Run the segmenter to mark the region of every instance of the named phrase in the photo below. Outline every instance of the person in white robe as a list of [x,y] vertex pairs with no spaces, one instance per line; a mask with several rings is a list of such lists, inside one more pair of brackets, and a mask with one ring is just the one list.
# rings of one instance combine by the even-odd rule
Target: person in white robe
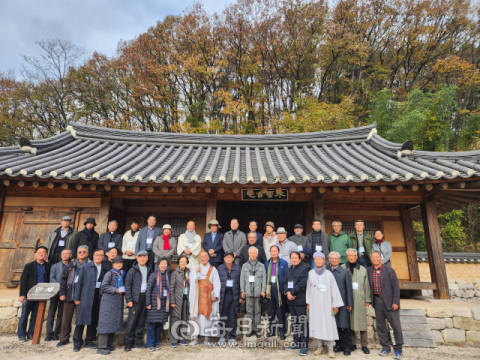
[[204,343],[207,347],[213,345],[211,338],[218,330],[215,325],[215,318],[218,318],[219,308],[219,304],[221,289],[221,284],[218,272],[216,268],[209,264],[209,256],[207,252],[201,252],[199,256],[201,262],[192,272],[190,278],[190,288],[189,305],[191,318],[196,324],[191,331],[192,342],[189,345],[194,346],[198,344],[197,338],[199,334],[205,337]]
[[318,348],[314,354],[321,355],[324,351],[324,345],[328,346],[328,355],[331,359],[335,357],[333,349],[335,342],[339,338],[334,314],[338,313],[338,308],[344,306],[343,300],[334,277],[330,271],[326,270],[325,263],[325,255],[319,251],[313,254],[315,266],[309,273],[307,282],[306,301],[309,312],[309,336],[316,339],[318,343]]
[[183,253],[188,256],[188,263],[187,268],[191,270],[195,269],[199,264],[198,259],[199,254],[201,250],[202,239],[195,231],[195,222],[190,220],[187,224],[187,229],[185,233],[180,235],[178,239],[177,250],[177,254],[180,255]]

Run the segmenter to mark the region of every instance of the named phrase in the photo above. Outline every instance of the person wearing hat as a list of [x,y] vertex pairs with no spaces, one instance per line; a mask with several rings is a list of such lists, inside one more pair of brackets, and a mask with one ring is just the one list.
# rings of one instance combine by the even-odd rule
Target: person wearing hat
[[51,232],[46,239],[45,246],[48,250],[48,260],[51,264],[55,264],[61,261],[61,252],[65,249],[72,250],[73,241],[77,232],[70,226],[72,219],[70,216],[64,216],[61,220],[61,226]]
[[294,234],[288,239],[293,242],[297,245],[297,249],[300,253],[302,261],[301,264],[310,270],[310,258],[312,250],[312,246],[310,240],[306,236],[302,235],[303,231],[303,226],[300,224],[296,224],[294,227]]
[[270,259],[265,264],[265,268],[267,279],[266,295],[268,307],[269,329],[268,337],[276,336],[275,327],[280,335],[280,340],[285,340],[286,324],[285,309],[286,311],[286,298],[283,292],[283,284],[285,273],[288,268],[288,263],[284,260],[279,258],[280,250],[279,245],[273,245],[270,249]]
[[95,230],[96,222],[94,218],[87,218],[84,224],[84,229],[76,234],[73,240],[72,249],[72,255],[73,259],[76,259],[78,251],[79,246],[84,245],[88,247],[89,251],[89,260],[93,262],[93,255],[94,251],[98,248],[99,234]]
[[146,250],[149,256],[148,263],[149,267],[153,269],[155,268],[155,255],[153,251],[154,240],[162,234],[161,229],[156,226],[157,222],[157,219],[155,215],[149,215],[147,219],[147,226],[140,230],[136,244],[135,255],[137,255],[139,251]]
[[209,263],[217,268],[223,263],[223,241],[224,235],[218,232],[218,229],[221,228],[217,220],[211,220],[208,225],[208,229],[212,230],[204,235],[203,246],[204,251],[208,252],[210,257]]
[[263,247],[268,261],[270,258],[270,250],[271,246],[275,245],[279,245],[278,239],[276,234],[275,233],[275,226],[273,222],[271,221],[267,221],[264,227],[264,228],[266,232],[263,238]]
[[255,232],[252,231],[247,234],[247,240],[248,242],[246,246],[245,246],[241,249],[239,258],[240,260],[239,265],[241,266],[249,260],[249,248],[253,246],[257,248],[258,250],[258,261],[263,264],[267,261],[265,252],[263,248],[263,246],[257,244],[257,240]]
[[289,267],[291,267],[290,254],[294,252],[298,252],[298,250],[297,245],[293,242],[287,239],[287,232],[283,227],[279,227],[276,234],[277,236],[278,241],[278,245],[280,249],[280,252],[279,257],[287,261]]
[[223,248],[226,253],[228,251],[233,252],[235,259],[235,263],[239,265],[240,250],[247,244],[247,240],[245,235],[246,234],[239,230],[239,222],[237,218],[232,218],[230,224],[231,230],[225,233],[223,243]]
[[189,261],[187,255],[183,254],[177,258],[178,266],[173,271],[171,275],[170,290],[171,317],[170,322],[170,341],[173,348],[177,347],[178,342],[179,344],[184,346],[188,345],[189,336],[188,335],[189,327],[187,323],[189,319],[189,304],[190,286],[189,282],[190,276],[190,270],[187,266]]
[[125,292],[125,287],[124,283],[125,273],[122,269],[124,260],[121,256],[116,256],[113,260],[112,265],[112,269],[106,273],[101,284],[100,290],[102,294],[100,305],[98,327],[98,345],[97,354],[107,355],[115,349],[113,345],[115,337],[115,333],[122,332],[124,328],[123,319],[123,309],[124,303],[123,299]]
[[317,340],[318,348],[313,354],[318,355],[323,354],[325,350],[324,346],[328,346],[328,355],[331,359],[335,357],[334,349],[335,341],[339,339],[337,328],[335,315],[344,304],[334,276],[331,272],[327,270],[325,263],[326,262],[324,253],[320,251],[316,251],[313,255],[313,260],[315,265],[314,269],[309,271],[306,292],[306,302],[309,313],[309,336]]
[[[32,340],[34,331],[38,308],[38,301],[25,301],[29,290],[39,283],[49,283],[51,263],[46,262],[45,259],[47,255],[47,248],[44,246],[39,246],[35,253],[35,260],[25,265],[20,278],[20,289],[18,301],[22,304],[22,308],[21,317],[18,324],[17,334],[20,342],[24,342],[27,340]],[[27,325],[29,314],[30,316],[30,322],[27,333]]]
[[131,229],[124,234],[122,243],[122,247],[123,253],[122,258],[124,259],[123,270],[127,275],[128,272],[134,264],[136,260],[135,259],[135,248],[138,237],[139,231],[139,221],[135,219],[130,222]]
[[293,344],[285,350],[293,351],[300,350],[299,355],[303,356],[307,354],[308,342],[308,332],[306,314],[307,309],[306,304],[306,292],[308,275],[308,271],[301,263],[301,257],[299,252],[295,250],[290,255],[291,266],[286,270],[284,280],[283,291],[286,296],[286,302],[288,306],[292,325],[292,328],[296,329],[293,335]]
[[167,270],[170,275],[171,262],[176,250],[177,246],[177,239],[171,235],[171,225],[167,224],[164,224],[162,230],[162,234],[157,237],[154,242],[153,248],[153,252],[155,255],[155,263],[157,263],[160,257],[165,257],[169,260],[169,264]]
[[146,310],[146,291],[148,278],[154,270],[148,266],[149,253],[145,250],[142,250],[135,256],[136,262],[127,274],[125,284],[126,289],[125,296],[125,300],[127,304],[128,312],[127,322],[125,334],[125,351],[131,351],[132,348],[144,348],[147,346],[143,341],[143,334],[145,326]]
[[217,268],[221,285],[220,301],[219,306],[219,311],[226,327],[226,328],[220,330],[221,332],[219,341],[219,345],[225,345],[227,334],[227,328],[229,329],[228,338],[228,344],[231,346],[237,346],[238,344],[236,340],[236,318],[239,311],[242,300],[240,292],[240,279],[242,267],[234,263],[234,257],[232,252],[226,252],[224,256],[224,263]]
[[108,222],[108,231],[102,234],[99,239],[98,244],[98,248],[103,249],[106,254],[111,248],[115,247],[121,251],[122,247],[123,238],[117,231],[118,227],[118,223],[115,219]]

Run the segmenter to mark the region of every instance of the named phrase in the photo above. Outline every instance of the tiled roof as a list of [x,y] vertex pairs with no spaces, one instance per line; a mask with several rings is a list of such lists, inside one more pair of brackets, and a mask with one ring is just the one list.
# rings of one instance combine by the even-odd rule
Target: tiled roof
[[410,151],[409,147],[387,141],[376,134],[375,124],[363,127],[343,130],[296,134],[262,135],[222,135],[163,133],[117,130],[72,123],[65,132],[47,139],[31,141],[31,146],[0,148],[0,175],[62,179],[109,180],[114,182],[197,183],[253,184],[324,183],[348,183],[404,181],[412,180],[466,178],[480,175],[480,152],[448,153],[417,151]]
[[[480,253],[451,253],[447,252],[443,253],[444,261],[448,263],[480,263]],[[428,256],[427,252],[417,252],[417,262],[428,262]]]

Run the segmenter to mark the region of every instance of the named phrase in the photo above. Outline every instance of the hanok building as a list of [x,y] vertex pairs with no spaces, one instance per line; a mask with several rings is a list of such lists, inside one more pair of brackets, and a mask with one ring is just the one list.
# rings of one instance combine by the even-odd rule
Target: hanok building
[[[0,283],[9,286],[17,285],[24,265],[32,260],[35,247],[44,241],[48,233],[59,226],[61,217],[68,213],[74,218],[73,227],[81,231],[86,217],[96,217],[98,233],[106,231],[108,220],[115,219],[120,223],[119,233],[123,232],[132,219],[138,219],[143,227],[149,214],[156,214],[160,224],[172,223],[174,236],[184,232],[187,219],[196,220],[198,234],[203,235],[210,220],[217,218],[226,232],[232,217],[238,217],[243,231],[247,231],[249,220],[256,219],[262,232],[264,223],[269,220],[293,233],[293,225],[300,222],[309,233],[312,218],[320,218],[325,232],[330,233],[332,220],[342,220],[344,232],[353,232],[355,219],[365,220],[367,233],[380,227],[393,247],[392,265],[400,280],[404,295],[417,294],[419,289],[433,289],[436,298],[448,298],[449,294],[437,215],[469,204],[480,199],[480,152],[442,153],[414,151],[412,143],[394,144],[378,136],[374,125],[351,129],[301,134],[261,135],[218,135],[162,133],[127,131],[73,124],[65,132],[44,140],[21,139],[19,146],[0,148]],[[432,282],[420,282],[412,223],[412,219],[423,220]]]

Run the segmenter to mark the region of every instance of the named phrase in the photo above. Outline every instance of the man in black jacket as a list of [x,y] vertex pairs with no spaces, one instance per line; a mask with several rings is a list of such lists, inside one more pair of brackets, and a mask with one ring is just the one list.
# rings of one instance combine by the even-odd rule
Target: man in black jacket
[[94,218],[88,218],[84,224],[85,228],[81,231],[76,234],[73,241],[72,248],[72,255],[75,260],[77,253],[78,247],[81,245],[87,245],[89,252],[89,258],[91,262],[93,259],[93,255],[94,251],[98,248],[99,234],[95,230],[96,223]]
[[98,248],[104,250],[105,254],[112,248],[115,247],[121,251],[123,243],[123,236],[116,232],[118,225],[117,221],[113,220],[108,223],[108,231],[100,236],[98,243]]
[[[330,240],[328,235],[324,232],[322,232],[322,222],[318,219],[314,219],[312,222],[312,227],[313,231],[306,236],[312,248],[310,257],[311,269],[315,267],[313,260],[313,253],[320,251],[324,253],[326,259],[328,259],[330,248]],[[325,266],[329,266],[329,262],[327,260]]]
[[80,245],[77,250],[76,259],[68,264],[63,271],[60,283],[59,298],[63,303],[63,311],[62,322],[59,341],[56,346],[59,347],[63,346],[69,343],[72,325],[72,320],[76,307],[77,307],[73,299],[74,296],[75,286],[78,282],[78,277],[82,267],[90,261],[89,256],[89,248],[85,245]]
[[376,318],[376,328],[382,349],[380,353],[381,356],[387,356],[392,352],[388,340],[388,331],[385,320],[387,319],[394,333],[395,344],[394,347],[395,354],[394,355],[395,359],[400,359],[402,353],[403,337],[399,314],[400,296],[400,291],[398,279],[395,270],[388,266],[383,266],[381,255],[378,251],[371,251],[370,256],[373,265],[367,269],[372,297],[372,306],[374,307]]
[[146,311],[145,300],[146,287],[149,275],[154,271],[147,265],[149,254],[145,249],[138,252],[136,257],[137,263],[135,263],[126,276],[125,285],[125,299],[128,309],[127,325],[125,333],[125,351],[129,351],[133,348],[146,348],[146,346],[143,342],[143,333],[145,326]]
[[247,239],[248,243],[240,250],[239,262],[238,266],[242,267],[244,263],[248,262],[249,258],[249,251],[250,247],[256,247],[258,250],[258,261],[263,264],[267,261],[266,255],[263,246],[257,243],[257,239],[256,232],[249,232],[247,235]]
[[287,298],[287,302],[292,320],[293,335],[294,339],[294,344],[286,349],[291,351],[300,349],[299,354],[303,356],[307,355],[308,341],[308,335],[306,309],[306,291],[308,276],[308,271],[301,263],[301,256],[299,252],[292,252],[290,255],[292,266],[286,270],[284,279],[283,290]]
[[[40,283],[49,283],[51,263],[44,262],[47,256],[47,248],[43,246],[39,246],[36,251],[35,256],[36,260],[26,265],[23,270],[20,281],[20,291],[19,302],[22,303],[22,311],[18,326],[18,337],[20,342],[25,342],[27,339],[32,341],[38,308],[39,301],[27,302],[26,297],[29,290],[36,285]],[[30,321],[27,334],[27,325],[29,314],[30,316]]]

